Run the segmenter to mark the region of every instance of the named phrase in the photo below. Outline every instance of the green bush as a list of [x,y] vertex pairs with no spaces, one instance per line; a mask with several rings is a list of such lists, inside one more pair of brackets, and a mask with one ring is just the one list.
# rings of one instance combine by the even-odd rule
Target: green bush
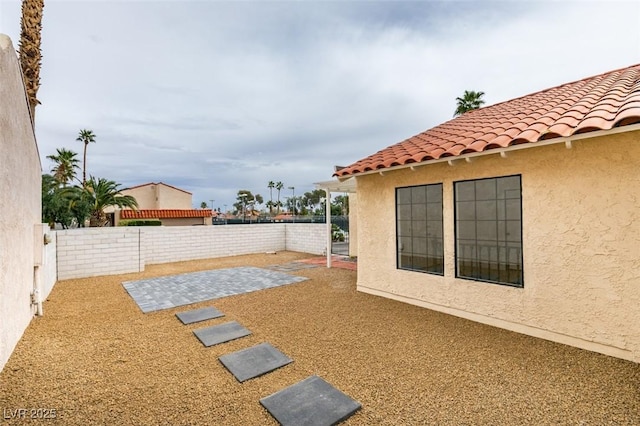
[[332,241],[335,242],[344,242],[345,240],[345,234],[343,230],[338,226],[336,224],[332,224]]
[[135,219],[131,220],[123,220],[119,222],[119,226],[161,226],[162,224],[160,220],[154,219]]

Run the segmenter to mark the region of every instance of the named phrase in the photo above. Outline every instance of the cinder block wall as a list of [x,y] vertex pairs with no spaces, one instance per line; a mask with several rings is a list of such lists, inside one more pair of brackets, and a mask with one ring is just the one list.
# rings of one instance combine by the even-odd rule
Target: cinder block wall
[[295,223],[288,223],[285,228],[286,236],[286,250],[321,255],[326,254],[327,243],[326,239],[327,225],[323,223],[321,224]]
[[153,264],[199,259],[222,257],[270,251],[279,251],[285,249],[285,224],[267,224],[263,225],[236,225],[201,227],[142,227],[142,252],[146,263]]
[[146,264],[158,264],[171,262],[287,250],[320,255],[326,252],[326,224],[289,224],[279,223],[274,224],[182,227],[125,227],[80,229],[56,231],[58,276],[58,280],[104,275],[109,275],[143,271]]
[[57,237],[57,263],[59,280],[95,276],[137,272],[144,270],[144,262],[140,254],[140,228],[134,227],[116,227],[114,228],[90,228],[56,231]]

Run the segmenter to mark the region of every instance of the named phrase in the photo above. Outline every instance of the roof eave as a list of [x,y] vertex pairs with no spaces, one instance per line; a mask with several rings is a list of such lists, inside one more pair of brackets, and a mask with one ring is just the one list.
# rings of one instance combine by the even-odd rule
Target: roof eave
[[562,137],[536,142],[532,142],[514,145],[503,148],[495,148],[479,152],[441,158],[434,160],[429,160],[418,163],[412,163],[373,170],[335,177],[340,180],[345,180],[349,178],[375,174],[383,175],[388,172],[411,168],[410,169],[415,170],[416,168],[439,163],[447,162],[451,165],[457,161],[464,160],[469,162],[474,158],[483,156],[499,154],[504,156],[509,152],[563,143],[570,149],[572,141],[595,138],[609,135],[636,131],[640,131],[640,123],[607,129],[577,134],[567,137]]

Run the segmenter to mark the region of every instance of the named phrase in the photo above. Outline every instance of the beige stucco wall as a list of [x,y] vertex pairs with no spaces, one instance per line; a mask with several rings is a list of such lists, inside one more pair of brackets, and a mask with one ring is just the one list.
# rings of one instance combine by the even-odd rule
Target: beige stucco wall
[[146,185],[134,188],[127,189],[122,191],[122,195],[130,195],[134,197],[138,203],[138,209],[192,209],[192,194],[179,190],[160,183],[158,184]]
[[30,296],[34,286],[34,268],[36,257],[42,255],[43,229],[37,226],[41,223],[41,168],[34,133],[31,126],[28,107],[18,61],[14,47],[7,36],[0,34],[0,147],[2,154],[0,158],[0,205],[4,206],[0,220],[0,371],[5,364],[30,321],[35,311],[31,304]]
[[[634,361],[640,363],[640,131],[601,138],[581,140],[573,143],[573,149],[566,149],[564,144],[546,146],[509,152],[507,158],[494,155],[475,158],[471,163],[458,160],[451,167],[446,162],[415,168],[358,177],[358,289],[504,328]],[[453,203],[453,181],[503,175],[522,174],[524,289],[455,278],[455,253]],[[445,277],[396,269],[395,214],[395,188],[403,186],[443,182],[445,259]]]

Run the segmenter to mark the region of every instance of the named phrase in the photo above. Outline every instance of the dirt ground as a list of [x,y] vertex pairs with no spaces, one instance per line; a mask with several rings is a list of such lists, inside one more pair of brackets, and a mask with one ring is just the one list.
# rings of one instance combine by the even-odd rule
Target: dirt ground
[[[310,257],[302,253],[282,252],[275,255],[265,254],[147,266],[145,273],[60,281],[44,306],[45,315],[33,320],[0,376],[0,424],[21,424],[29,420],[15,418],[17,409],[40,410],[26,413],[41,417],[55,409],[55,419],[35,419],[34,423],[76,425],[277,425],[258,400],[315,373],[363,405],[361,410],[343,423],[349,425],[569,425],[640,424],[640,365],[480,324],[387,299],[356,292],[356,272],[322,267],[292,272],[311,279],[304,282],[190,305],[189,309],[215,305],[226,317],[184,326],[174,315],[185,307],[143,314],[121,285],[123,281],[202,270],[242,266],[275,265]],[[268,341],[295,362],[259,378],[240,383],[219,363],[218,356]],[[253,332],[247,337],[206,349],[190,330],[235,319]]]

